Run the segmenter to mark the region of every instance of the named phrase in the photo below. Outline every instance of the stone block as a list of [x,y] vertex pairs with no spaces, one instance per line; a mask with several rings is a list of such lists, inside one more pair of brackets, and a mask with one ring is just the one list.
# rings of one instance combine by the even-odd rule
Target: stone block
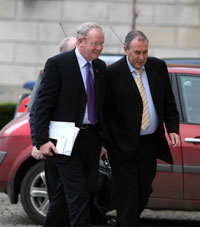
[[35,72],[35,68],[32,66],[11,65],[9,65],[9,68],[7,65],[0,65],[0,70],[1,74],[0,79],[0,85],[8,85],[12,86],[13,85],[18,86],[22,86],[24,82],[25,82],[28,80],[33,80]]
[[79,22],[80,20],[80,23],[91,21],[98,22],[105,22],[107,19],[107,3],[105,2],[100,2],[80,1],[65,1],[63,4],[63,13],[62,17],[64,21],[74,21]]
[[144,24],[152,24],[153,18],[153,5],[151,4],[140,4],[140,3],[139,1],[136,7],[136,14],[137,12],[136,23],[137,25]]
[[11,63],[13,61],[14,53],[14,44],[12,43],[0,43],[0,62],[7,63]]
[[37,36],[37,26],[36,22],[31,22],[13,21],[0,21],[0,40],[19,41],[21,42],[26,41],[35,41]]
[[199,4],[199,0],[139,0],[138,3],[142,3],[143,5],[143,3],[147,4],[145,3],[156,4],[165,4],[172,5],[170,4],[180,5],[184,4],[186,5],[193,4],[197,4],[197,5]]
[[200,2],[198,1],[200,0],[179,0],[179,4],[185,3],[186,4],[197,4],[198,7]]
[[35,65],[39,64],[44,65],[47,59],[48,58],[59,53],[59,44],[54,45],[42,44],[17,44],[16,49],[16,60],[15,58],[16,63],[25,64],[30,64]]
[[144,3],[147,4],[145,3],[155,4],[159,4],[159,3],[163,4],[167,3],[168,4],[177,3],[177,0],[141,0],[137,1],[143,4]]
[[186,48],[200,48],[200,40],[199,42],[200,34],[200,29],[198,28],[187,27],[183,28],[181,28],[181,27],[177,29],[177,47]]
[[110,1],[103,1],[99,2],[89,1],[77,1],[69,1],[64,3],[63,18],[64,21],[80,21],[80,23],[82,23],[88,21],[93,21],[97,22],[101,24],[107,22],[105,23],[117,22],[124,23],[126,22],[131,23],[132,17],[132,7],[130,7],[130,2],[125,1],[127,2],[119,1],[114,3]]
[[107,8],[107,13],[108,23],[115,23],[122,24],[127,23],[125,24],[130,24],[132,23],[133,13],[133,8],[132,4],[125,2],[118,2],[114,4],[112,3],[108,3]]
[[43,23],[43,22],[39,24],[38,40],[41,42],[51,43],[52,42],[57,42],[59,46],[59,42],[65,37],[63,32],[59,24],[59,22],[53,23]]
[[18,0],[20,1],[17,1],[17,18],[22,19],[27,19],[42,20],[46,20],[50,21],[55,20],[59,20],[60,18],[61,5],[61,1],[45,1],[39,0],[35,1],[25,0],[27,1],[22,0]]
[[5,19],[14,19],[15,15],[15,0],[0,0],[0,18]]
[[[115,4],[113,3],[118,2],[125,3],[123,2],[131,3],[134,1],[132,0],[101,0],[101,2],[105,2],[109,3],[107,2]],[[99,0],[86,0],[88,1],[95,2],[99,2]],[[74,0],[77,1],[81,1],[79,0]],[[81,2],[83,2],[82,0]]]
[[128,25],[121,25],[118,24],[114,25],[105,25],[103,26],[105,33],[105,48],[103,49],[109,48],[110,45],[114,45],[116,46],[123,47],[124,39],[126,35],[131,29],[131,25],[127,24]]
[[149,39],[149,43],[151,47],[170,47],[175,46],[176,38],[176,28],[171,26],[167,27],[169,26],[164,27],[160,26],[137,26],[137,30],[141,30],[142,31],[146,34],[148,39]]
[[[63,26],[64,30],[68,37],[69,36],[76,36],[77,30],[77,29],[80,25],[81,24],[85,22],[86,21],[82,21],[76,22],[78,21],[73,22],[72,20],[72,22],[66,21],[67,22],[63,22]],[[64,37],[64,33],[62,33],[63,38]]]
[[156,24],[169,25],[194,25],[199,25],[199,8],[191,5],[173,4],[175,5],[163,5],[159,4],[161,5],[155,5],[154,20],[153,22]]
[[21,86],[7,85],[1,85],[0,83],[0,102],[15,102],[17,103],[21,94],[23,93],[27,93],[27,90],[23,89]]

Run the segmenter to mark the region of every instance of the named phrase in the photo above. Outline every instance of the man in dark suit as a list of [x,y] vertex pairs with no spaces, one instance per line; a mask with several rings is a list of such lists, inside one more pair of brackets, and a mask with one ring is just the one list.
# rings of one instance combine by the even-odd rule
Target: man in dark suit
[[[98,167],[99,159],[102,143],[101,137],[103,125],[102,109],[104,101],[106,64],[98,58],[103,48],[104,38],[104,34],[102,29],[97,23],[84,23],[77,29],[77,49],[49,58],[45,66],[44,74],[36,102],[34,126],[35,128],[35,142],[38,149],[48,158],[55,162],[59,172],[59,180],[47,214],[44,226],[50,227],[61,226],[65,226],[69,218],[70,227],[91,227],[88,206],[92,192],[95,194],[98,176]],[[49,127],[50,121],[69,122],[74,122],[76,126],[81,128],[74,144],[71,156],[57,154],[56,141],[50,141],[49,136]]]
[[138,227],[139,217],[147,204],[150,195],[152,191],[152,182],[156,173],[156,158],[172,163],[172,159],[165,135],[163,123],[164,122],[173,147],[179,145],[179,116],[170,83],[166,65],[163,61],[156,58],[148,57],[148,40],[144,33],[137,31],[131,31],[125,38],[124,48],[126,56],[115,63],[108,67],[108,87],[110,102],[110,111],[107,113],[106,124],[113,142],[108,149],[108,154],[112,169],[116,202],[116,206],[118,219],[117,226],[124,227]]
[[[30,121],[31,137],[33,146],[31,154],[32,157],[38,160],[43,159],[44,159],[45,175],[46,183],[48,194],[49,200],[51,200],[55,191],[57,182],[58,182],[59,176],[59,174],[56,166],[54,162],[53,161],[48,159],[46,160],[44,156],[40,150],[39,151],[35,145],[35,134],[34,121],[35,105],[35,101],[34,102],[31,108],[30,114],[30,118],[29,123]],[[60,43],[60,53],[72,50],[73,49],[76,47],[76,38],[74,37],[65,37]],[[39,88],[38,89],[36,92],[34,100],[37,99]]]

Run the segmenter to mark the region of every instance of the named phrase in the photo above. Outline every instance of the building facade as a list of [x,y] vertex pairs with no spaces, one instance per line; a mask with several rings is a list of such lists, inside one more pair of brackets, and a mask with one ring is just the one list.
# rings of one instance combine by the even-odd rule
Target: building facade
[[[67,36],[75,36],[77,27],[82,23],[88,21],[94,21],[102,25],[105,32],[105,45],[103,53],[123,53],[123,42],[125,35],[133,28],[133,22],[135,22],[135,28],[144,31],[147,35],[150,41],[150,55],[160,57],[200,57],[199,43],[200,31],[200,0],[137,0],[135,8],[134,0],[49,0],[0,0],[0,94],[0,101],[17,101],[20,93],[24,92],[21,85],[28,80],[35,80],[43,67],[48,57],[55,55],[59,52],[59,42],[63,39],[65,35],[60,25],[61,22]],[[134,15],[138,14],[135,21],[134,20]]]

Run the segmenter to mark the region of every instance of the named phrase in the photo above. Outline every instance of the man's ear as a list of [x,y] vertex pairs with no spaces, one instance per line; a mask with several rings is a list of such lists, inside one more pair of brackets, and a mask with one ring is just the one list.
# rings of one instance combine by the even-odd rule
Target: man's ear
[[124,48],[124,51],[126,55],[128,54],[128,50],[126,46],[122,47]]
[[78,38],[77,42],[78,44],[78,46],[82,46],[83,42],[84,42],[84,38]]

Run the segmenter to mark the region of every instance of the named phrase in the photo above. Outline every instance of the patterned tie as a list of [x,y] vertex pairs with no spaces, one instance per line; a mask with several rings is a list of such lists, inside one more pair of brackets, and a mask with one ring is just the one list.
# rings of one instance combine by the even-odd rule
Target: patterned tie
[[140,70],[135,70],[136,76],[135,81],[137,85],[139,91],[143,102],[143,113],[142,118],[141,129],[144,130],[149,126],[150,122],[148,106],[148,103],[146,94],[145,89],[143,83],[141,79],[141,75],[142,69]]
[[94,82],[92,74],[90,70],[91,65],[88,61],[86,64],[86,77],[87,93],[87,99],[88,113],[88,117],[89,121],[93,124],[95,124],[97,120],[97,112],[95,96],[95,91]]

